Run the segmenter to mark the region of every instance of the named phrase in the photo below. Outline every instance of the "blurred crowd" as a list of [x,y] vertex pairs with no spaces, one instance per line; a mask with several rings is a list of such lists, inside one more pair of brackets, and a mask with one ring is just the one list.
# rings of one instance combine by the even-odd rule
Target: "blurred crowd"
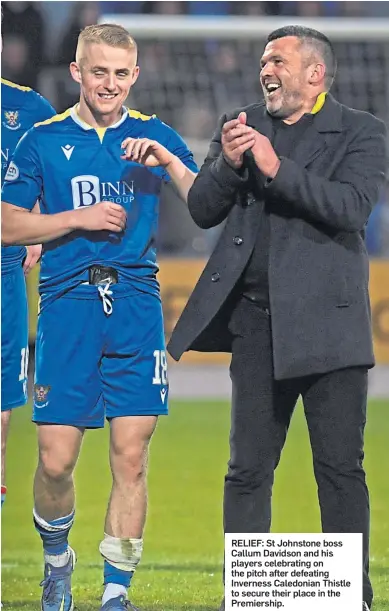
[[[73,60],[78,35],[82,27],[97,22],[101,14],[147,14],[213,16],[221,17],[226,15],[326,17],[389,17],[389,2],[286,1],[282,2],[212,1],[111,1],[105,2],[55,1],[33,2],[3,1],[3,35],[2,76],[10,80],[37,89],[50,100],[59,113],[77,100],[78,86],[69,78],[68,65]],[[258,80],[258,65],[264,42],[260,39],[222,41],[201,39],[188,41],[184,38],[172,41],[138,40],[139,50],[140,77],[130,96],[129,105],[149,114],[154,113],[177,129],[185,138],[200,141],[208,141],[219,116],[228,109],[253,102],[261,95]],[[357,43],[333,41],[339,62],[338,75],[332,92],[339,100],[351,106],[372,112],[389,123],[389,89],[387,76],[389,51],[389,39],[380,42],[364,41]],[[389,256],[389,189],[386,189],[369,226],[367,241],[370,254]],[[182,240],[170,240],[172,222],[169,216],[161,219],[162,229],[166,227],[165,250],[178,251],[187,241],[182,232],[185,219],[179,219]],[[196,236],[200,254],[210,246],[209,241]],[[206,152],[201,146],[195,153],[200,164]],[[188,222],[188,233],[192,225]]]
[[2,3],[4,17],[3,28],[4,45],[2,62],[4,74],[33,87],[37,86],[39,70],[44,66],[56,66],[67,65],[73,58],[75,44],[79,31],[85,26],[96,22],[101,14],[139,14],[217,16],[235,15],[244,16],[290,16],[313,17],[389,17],[389,2],[370,1],[368,2],[308,1],[210,1],[119,1],[111,0],[106,2],[48,1],[38,2],[6,1]]
[[388,15],[388,7],[378,6],[386,3],[379,2],[341,1],[271,1],[200,1],[190,1],[141,1],[119,2],[114,1],[100,2],[101,9],[106,13],[122,12],[126,13],[161,14],[180,14],[216,16],[233,15],[245,16],[249,15],[288,16],[317,17],[363,17]]

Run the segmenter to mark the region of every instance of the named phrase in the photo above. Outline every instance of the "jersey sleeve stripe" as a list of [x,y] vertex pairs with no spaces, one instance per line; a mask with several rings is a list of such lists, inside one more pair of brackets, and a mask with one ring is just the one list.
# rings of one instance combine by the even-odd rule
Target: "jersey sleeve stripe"
[[143,121],[148,121],[153,118],[157,118],[155,114],[151,115],[146,115],[138,111],[133,109],[127,108],[128,114],[130,117],[135,119],[139,119]]
[[69,117],[71,112],[71,108],[67,109],[67,110],[60,114],[55,115],[52,117],[44,121],[38,122],[34,124],[34,127],[51,124],[51,123],[55,122],[59,122],[64,120],[68,117]]
[[1,78],[1,83],[10,87],[15,88],[21,91],[32,91],[32,89],[30,87],[24,86],[19,85],[8,80],[3,78]]

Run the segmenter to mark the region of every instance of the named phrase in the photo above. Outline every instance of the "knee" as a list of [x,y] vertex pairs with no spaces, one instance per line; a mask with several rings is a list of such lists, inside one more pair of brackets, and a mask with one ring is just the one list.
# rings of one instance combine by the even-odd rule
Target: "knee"
[[225,480],[226,485],[233,485],[233,486],[249,490],[253,490],[258,488],[268,481],[273,482],[275,465],[264,465],[256,467],[253,465],[246,465],[237,463],[230,461],[228,465],[228,471]]
[[341,482],[343,478],[365,478],[365,474],[363,466],[363,453],[358,453],[358,454],[346,456],[330,456],[317,458],[316,456],[314,459],[314,470],[316,478],[321,481],[334,481]]
[[42,474],[45,479],[54,482],[60,483],[65,481],[72,477],[75,465],[75,461],[73,457],[69,456],[65,453],[59,453],[52,449],[50,450],[45,449],[40,451],[39,462],[39,467]]
[[111,449],[111,465],[114,478],[120,478],[124,477],[127,481],[132,481],[136,482],[145,478],[147,470],[148,454],[147,447],[128,447]]
[[227,478],[238,483],[242,483],[243,485],[250,484],[255,487],[261,484],[263,480],[267,479],[269,475],[273,475],[279,461],[280,453],[276,447],[266,447],[264,444],[262,447],[252,448],[232,447],[230,459],[228,463],[228,469]]
[[330,469],[339,472],[347,472],[360,469],[363,463],[364,457],[363,444],[361,440],[346,440],[341,443],[332,443],[331,446],[320,444],[313,444],[313,461],[315,466],[319,469]]

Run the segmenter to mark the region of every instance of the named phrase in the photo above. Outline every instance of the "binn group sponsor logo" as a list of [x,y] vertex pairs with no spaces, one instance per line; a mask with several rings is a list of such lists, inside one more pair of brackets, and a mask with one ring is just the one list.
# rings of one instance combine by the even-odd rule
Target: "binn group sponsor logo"
[[110,201],[121,205],[130,204],[135,199],[134,194],[134,181],[126,181],[124,180],[112,182],[101,182],[98,177],[91,175],[83,175],[72,178],[71,182],[73,203],[75,209],[93,205],[101,201]]

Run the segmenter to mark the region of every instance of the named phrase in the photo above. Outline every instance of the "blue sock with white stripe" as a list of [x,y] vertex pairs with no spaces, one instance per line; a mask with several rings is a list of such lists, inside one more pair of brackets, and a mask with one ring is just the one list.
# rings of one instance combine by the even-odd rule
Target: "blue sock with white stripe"
[[131,580],[133,576],[133,571],[125,571],[120,569],[110,564],[105,558],[104,563],[104,585],[111,583],[119,584],[126,588],[126,589],[130,587]]
[[68,535],[74,521],[75,512],[74,511],[67,516],[56,519],[51,521],[47,521],[40,517],[34,509],[33,514],[35,527],[42,540],[45,554],[52,555],[60,555],[67,551],[68,547]]

